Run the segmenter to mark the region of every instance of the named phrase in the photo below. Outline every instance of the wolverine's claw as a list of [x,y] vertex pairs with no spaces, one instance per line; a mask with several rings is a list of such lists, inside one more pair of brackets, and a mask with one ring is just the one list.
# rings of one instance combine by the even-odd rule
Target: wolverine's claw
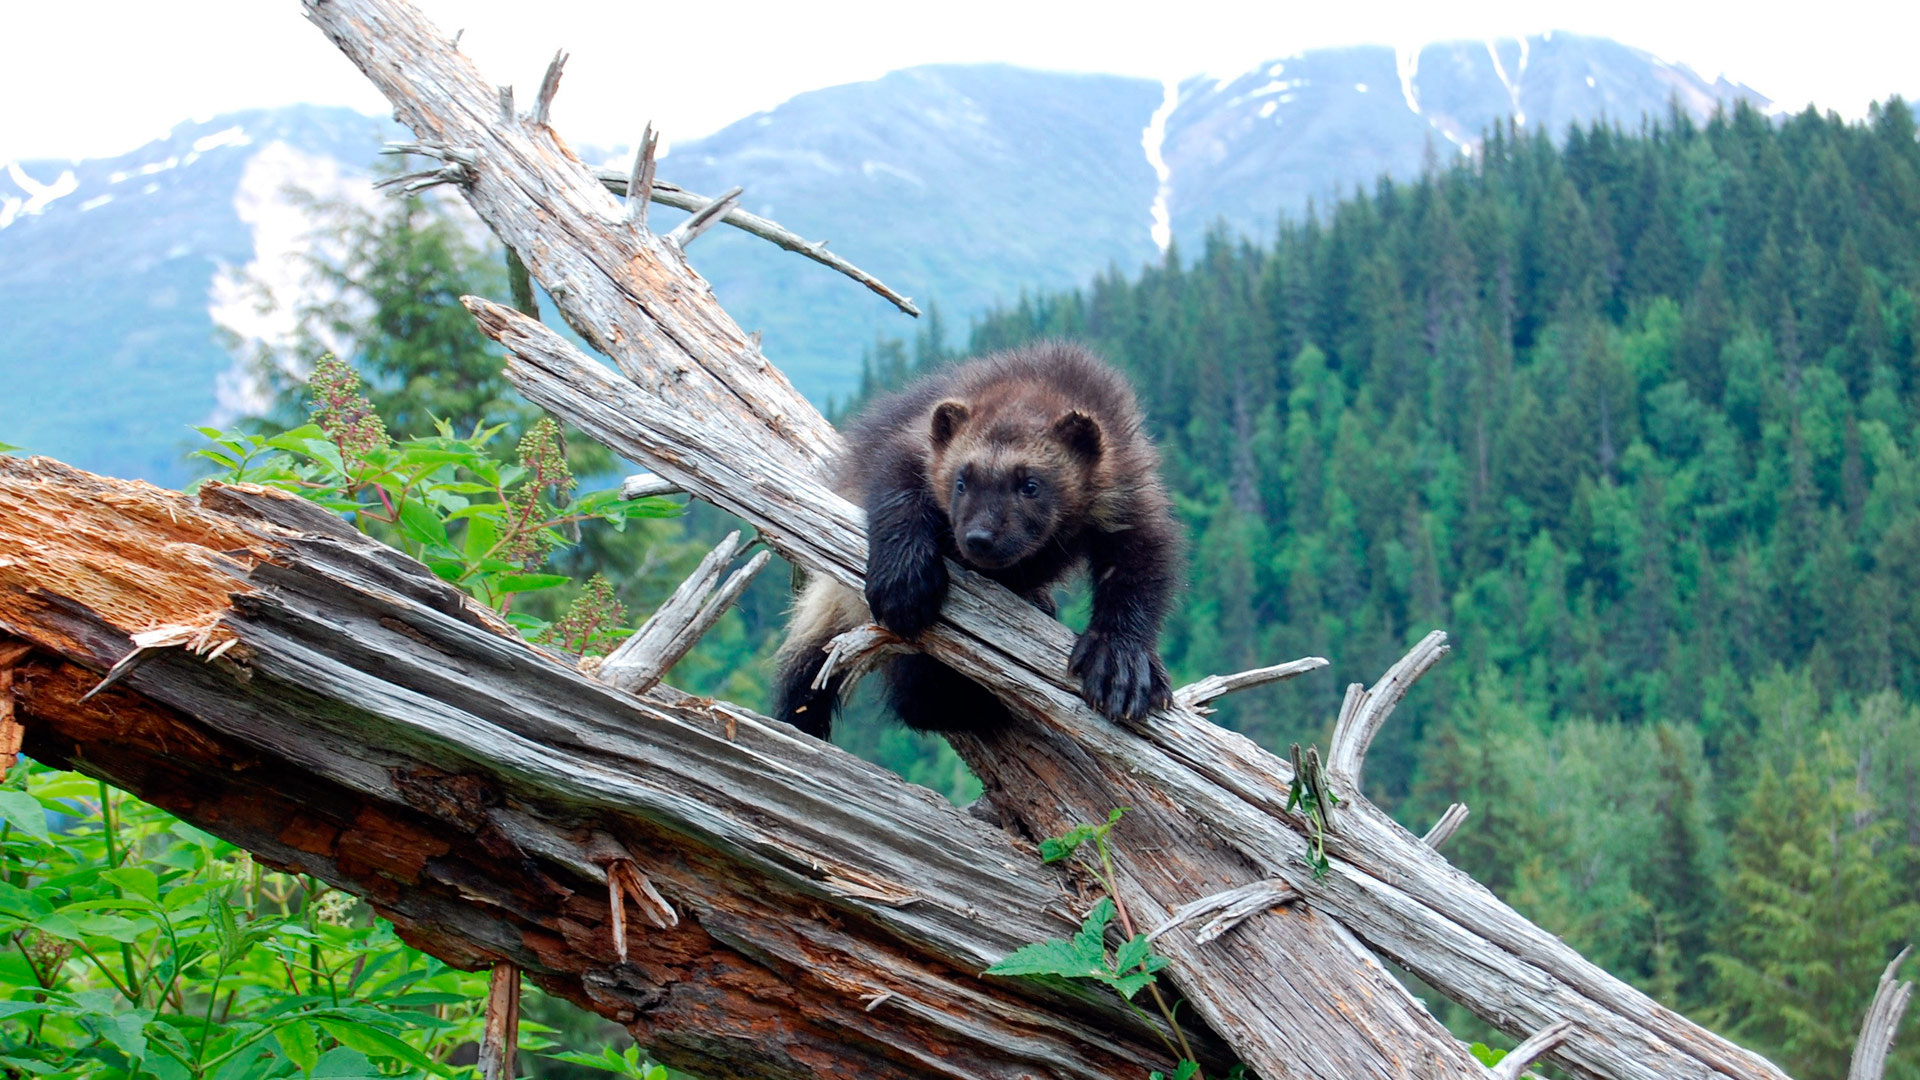
[[1170,685],[1162,664],[1150,646],[1110,637],[1091,630],[1079,636],[1070,659],[1069,672],[1082,678],[1082,698],[1092,707],[1110,719],[1133,720],[1170,702]]

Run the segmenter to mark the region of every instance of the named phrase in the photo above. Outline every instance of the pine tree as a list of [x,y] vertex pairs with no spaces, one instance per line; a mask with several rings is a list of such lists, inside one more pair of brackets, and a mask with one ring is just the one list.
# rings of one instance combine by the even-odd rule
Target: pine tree
[[1726,887],[1729,920],[1708,959],[1716,975],[1714,1020],[1780,1062],[1792,1075],[1810,1080],[1844,1077],[1859,1021],[1883,965],[1898,943],[1912,936],[1920,908],[1905,898],[1884,854],[1893,823],[1880,817],[1856,779],[1857,764],[1830,732],[1823,732],[1793,753],[1791,769],[1783,774],[1763,761],[1730,838],[1731,871]]

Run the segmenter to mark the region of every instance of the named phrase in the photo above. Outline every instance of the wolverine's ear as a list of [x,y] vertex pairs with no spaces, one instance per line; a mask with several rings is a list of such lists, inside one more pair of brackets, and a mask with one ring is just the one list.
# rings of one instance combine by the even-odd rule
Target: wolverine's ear
[[1099,422],[1087,414],[1077,411],[1069,411],[1054,422],[1053,433],[1056,438],[1076,454],[1089,461],[1096,459],[1101,454],[1103,437]]
[[956,400],[946,400],[937,405],[932,414],[930,433],[932,444],[936,447],[944,447],[950,442],[967,420],[970,412],[965,404]]

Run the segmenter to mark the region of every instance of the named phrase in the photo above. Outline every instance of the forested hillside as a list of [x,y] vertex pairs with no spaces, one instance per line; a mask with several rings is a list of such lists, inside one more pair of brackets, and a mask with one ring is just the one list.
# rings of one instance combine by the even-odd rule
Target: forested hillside
[[[1838,1076],[1879,965],[1919,929],[1912,872],[1920,846],[1920,482],[1920,152],[1911,111],[1896,99],[1856,126],[1809,112],[1775,126],[1746,106],[1699,126],[1677,113],[1636,133],[1596,124],[1565,139],[1496,127],[1478,158],[1367,192],[1282,227],[1272,248],[1218,236],[1135,277],[1113,270],[1080,292],[1027,298],[974,327],[975,351],[1053,335],[1090,340],[1134,375],[1149,407],[1192,540],[1190,590],[1165,644],[1184,677],[1319,653],[1335,671],[1229,704],[1220,717],[1271,746],[1323,736],[1347,681],[1370,680],[1429,628],[1452,630],[1457,654],[1397,719],[1369,760],[1369,791],[1394,793],[1418,828],[1454,798],[1474,810],[1453,854],[1464,867],[1591,955],[1685,1009],[1710,1014],[1803,1077]],[[882,347],[869,367],[870,390],[941,360],[938,349]]]

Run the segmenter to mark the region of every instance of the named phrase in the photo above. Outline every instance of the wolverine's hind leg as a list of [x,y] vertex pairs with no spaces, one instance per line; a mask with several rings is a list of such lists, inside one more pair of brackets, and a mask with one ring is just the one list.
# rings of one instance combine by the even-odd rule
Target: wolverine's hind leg
[[886,665],[886,679],[889,702],[899,719],[907,726],[919,731],[985,733],[1003,729],[1013,720],[1005,706],[987,690],[941,663],[923,654],[914,653],[898,657]]
[[[1012,717],[1006,706],[983,687],[924,654],[912,653],[894,659],[885,667],[889,703],[902,722],[915,730],[938,732],[963,732],[979,734],[1000,730],[1011,724]],[[1051,588],[1041,585],[1024,593],[1024,598],[1051,616],[1056,613]]]
[[774,693],[775,717],[823,740],[830,736],[832,718],[845,682],[844,674],[834,673],[821,688],[813,687],[826,658],[826,647],[834,637],[868,620],[865,606],[858,593],[825,579],[815,579],[804,588],[796,602],[788,639],[778,653]]
[[843,674],[835,673],[818,689],[813,685],[826,659],[825,646],[830,637],[783,652],[774,687],[775,717],[817,738],[828,739],[831,733],[831,723],[845,679]]

